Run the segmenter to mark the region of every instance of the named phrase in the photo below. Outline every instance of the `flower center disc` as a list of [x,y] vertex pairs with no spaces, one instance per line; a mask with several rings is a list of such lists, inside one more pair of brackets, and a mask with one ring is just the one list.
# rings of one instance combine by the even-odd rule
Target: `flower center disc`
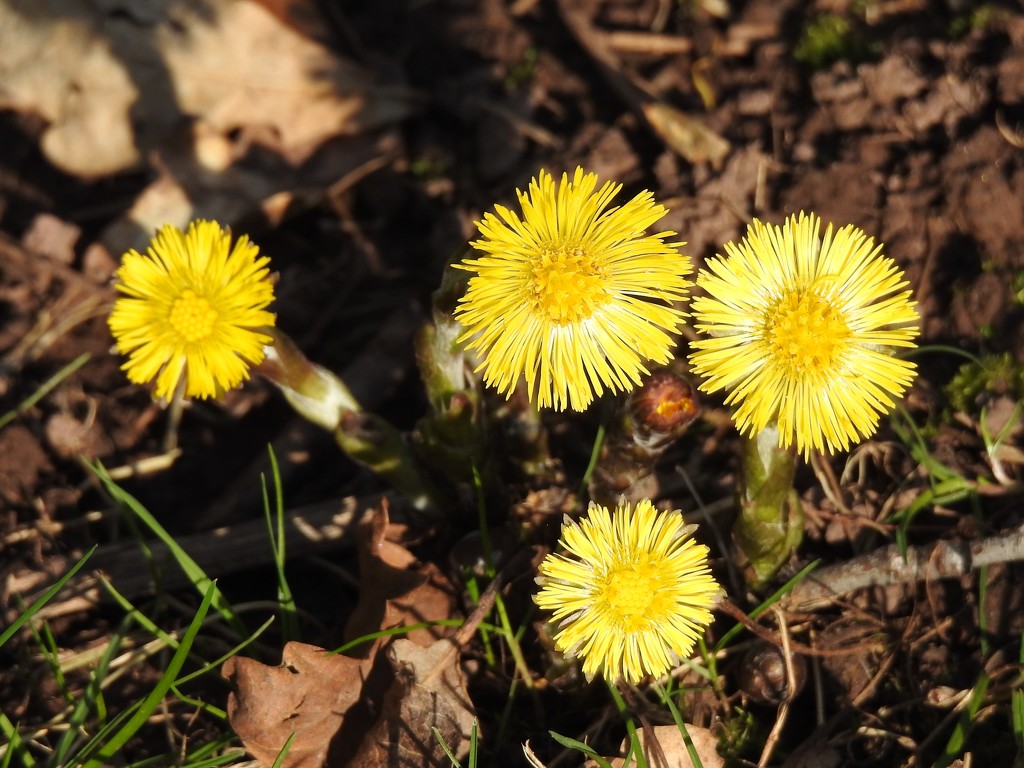
[[639,562],[624,565],[614,568],[607,573],[603,594],[611,615],[622,630],[629,632],[641,630],[648,625],[650,612],[657,598],[658,584],[656,569],[648,562]]
[[218,315],[217,311],[211,307],[208,299],[198,296],[192,289],[187,289],[175,300],[169,316],[169,324],[188,342],[195,342],[207,337],[211,334]]
[[537,309],[557,325],[567,325],[577,323],[592,316],[596,310],[606,302],[606,288],[608,279],[596,260],[585,247],[572,243],[556,242],[543,245],[533,264],[527,285],[527,289]]
[[815,293],[804,291],[792,291],[767,312],[765,327],[765,339],[769,345],[771,355],[789,369],[791,373],[798,376],[819,374],[834,369],[838,363],[838,355],[850,337],[851,333],[843,315],[828,301]]

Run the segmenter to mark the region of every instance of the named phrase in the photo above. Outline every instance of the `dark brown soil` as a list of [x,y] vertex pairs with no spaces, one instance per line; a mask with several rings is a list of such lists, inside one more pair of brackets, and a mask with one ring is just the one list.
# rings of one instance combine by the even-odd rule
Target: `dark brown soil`
[[[626,194],[649,188],[671,211],[661,225],[679,232],[697,264],[740,235],[751,217],[776,222],[801,209],[866,230],[905,269],[923,315],[919,378],[905,402],[935,458],[989,492],[927,506],[907,529],[910,543],[989,536],[1021,523],[1019,473],[1000,485],[986,454],[978,424],[982,404],[995,411],[1022,397],[1013,387],[979,393],[976,410],[956,417],[944,390],[965,360],[956,353],[1008,355],[1024,366],[1024,16],[1019,5],[905,0],[860,3],[757,0],[724,4],[651,0],[449,0],[415,3],[381,0],[319,5],[329,46],[415,89],[416,113],[387,131],[389,159],[351,184],[313,189],[276,221],[255,206],[228,224],[251,235],[279,271],[277,321],[313,359],[342,374],[366,407],[409,430],[426,407],[411,347],[445,265],[474,233],[472,222],[497,202],[509,203],[540,167],[558,172],[578,165],[624,183]],[[122,376],[105,321],[117,253],[110,234],[160,166],[88,182],[52,168],[38,147],[43,121],[28,114],[0,114],[0,414],[16,408],[65,365],[87,352],[89,361],[0,431],[0,529],[6,620],[17,615],[16,591],[33,596],[96,541],[104,548],[132,538],[81,458],[125,469],[123,482],[175,535],[183,537],[261,517],[259,481],[270,442],[281,461],[288,509],[384,490],[380,482],[343,457],[328,436],[302,422],[267,384],[257,380],[219,402],[187,407],[179,424]],[[1019,755],[1008,720],[1024,620],[1021,567],[1009,563],[980,575],[863,593],[826,611],[788,616],[802,642],[857,651],[813,661],[812,681],[794,703],[773,764],[921,765],[936,759],[957,720],[947,696],[971,690],[983,669],[993,681],[967,746],[980,765],[1010,765]],[[887,423],[853,461],[836,456],[828,467],[841,481],[841,508],[809,466],[797,476],[807,518],[807,539],[792,570],[817,558],[830,565],[892,541],[896,525],[872,525],[886,505],[901,509],[931,484]],[[696,502],[671,468],[686,465],[704,501],[726,497],[736,461],[720,401],[705,403],[710,420],[683,439],[666,462],[666,493],[674,507],[693,508]],[[484,742],[488,765],[522,765],[518,744],[528,738],[543,760],[558,754],[548,729],[578,738],[600,714],[600,690],[544,695],[551,722],[528,722],[529,703],[517,709],[500,749]],[[22,636],[0,652],[0,707],[14,722],[42,722],[62,705],[31,640]],[[642,104],[659,101],[701,121],[731,144],[720,162],[687,161],[644,118]],[[298,602],[328,628],[313,641],[327,643],[354,601],[351,589],[308,563],[294,564]],[[553,448],[570,489],[577,488],[598,415],[549,417]],[[73,608],[51,622],[59,647],[82,651],[118,626],[118,610]],[[755,763],[778,710],[748,701],[732,662],[721,669],[723,692],[751,715],[752,737],[728,739]],[[795,55],[812,22],[825,12],[847,19],[852,32],[836,60],[800,61]],[[495,734],[508,686],[481,671],[470,687],[487,734]],[[235,601],[273,597],[273,574],[264,560],[222,583]],[[172,714],[177,729],[208,740],[211,726],[183,709]],[[139,474],[129,469],[177,444],[182,453],[171,465]],[[698,696],[693,721],[715,728],[716,702]],[[623,730],[610,725],[596,735],[605,755],[615,750]],[[152,743],[132,743],[132,758],[167,749],[157,729]],[[350,550],[326,555],[343,568],[356,568]],[[148,682],[141,678],[113,696],[127,701]],[[510,487],[513,506],[537,489]],[[223,707],[224,689],[212,687],[202,693]],[[471,529],[458,522],[445,542]],[[285,11],[302,3],[265,3]]]

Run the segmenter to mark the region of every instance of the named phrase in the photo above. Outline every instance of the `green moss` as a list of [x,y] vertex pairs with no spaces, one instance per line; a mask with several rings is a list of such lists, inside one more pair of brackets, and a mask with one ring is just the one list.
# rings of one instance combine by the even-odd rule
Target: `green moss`
[[952,39],[960,39],[973,31],[984,30],[1002,23],[1008,15],[1006,11],[991,3],[984,3],[968,12],[958,16],[951,22],[948,28],[948,36]]
[[411,174],[415,177],[424,181],[444,178],[451,170],[449,161],[442,157],[428,154],[424,154],[416,157],[411,160],[409,168]]
[[971,362],[963,364],[944,390],[952,408],[959,412],[977,413],[979,400],[987,393],[998,395],[1006,394],[1016,399],[1024,399],[1024,367],[1015,361],[1010,353],[983,355],[979,362]]
[[753,754],[758,744],[763,742],[764,735],[758,727],[752,714],[738,707],[733,707],[732,716],[724,720],[718,735],[718,748],[719,754],[727,758],[738,759]]
[[1024,271],[1017,273],[1014,277],[1011,289],[1014,300],[1019,304],[1024,304]]
[[522,59],[511,68],[504,79],[505,89],[510,92],[517,90],[530,83],[535,78],[539,61],[539,50],[531,46],[524,50]]
[[794,52],[794,58],[816,70],[821,70],[840,60],[846,60],[854,63],[874,57],[877,53],[877,46],[870,42],[860,30],[846,17],[833,13],[824,13],[814,17],[806,24]]

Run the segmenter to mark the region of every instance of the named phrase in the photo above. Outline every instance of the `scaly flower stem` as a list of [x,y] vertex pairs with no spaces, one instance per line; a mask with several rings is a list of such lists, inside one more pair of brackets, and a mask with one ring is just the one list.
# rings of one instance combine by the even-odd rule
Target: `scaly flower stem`
[[255,370],[276,386],[299,414],[316,424],[333,432],[338,445],[353,460],[379,475],[408,496],[415,508],[425,511],[438,510],[439,494],[422,472],[418,461],[405,437],[387,421],[363,410],[342,380],[330,371],[310,361],[287,335],[275,328],[264,331],[273,338],[271,344],[267,345],[265,359]]
[[345,411],[360,411],[361,407],[342,380],[330,371],[309,361],[291,338],[276,328],[263,329],[273,339],[265,348],[266,358],[255,370],[279,388],[282,393],[295,410],[306,419],[328,430],[336,429]]
[[458,300],[464,293],[469,279],[465,271],[449,267],[443,272],[441,284],[432,297],[432,317],[433,323],[422,328],[416,339],[415,349],[417,362],[431,406],[436,410],[443,409],[454,393],[466,389],[470,382],[466,372],[465,353],[457,341],[464,331],[462,325],[452,316]]
[[435,470],[453,485],[472,482],[474,467],[484,475],[490,487],[497,480],[488,460],[488,435],[479,393],[468,378],[464,350],[456,343],[463,330],[452,314],[458,297],[464,292],[468,278],[463,271],[449,268],[445,271],[441,285],[433,296],[432,322],[421,328],[415,339],[416,358],[430,406],[425,416],[418,421],[412,436],[414,446],[423,464]]
[[743,470],[739,492],[739,514],[733,526],[733,541],[746,563],[748,580],[753,587],[758,587],[771,578],[788,559],[802,539],[803,527],[802,508],[793,488],[797,457],[795,446],[779,448],[779,436],[775,425],[770,425],[753,436],[741,436]]
[[336,442],[349,457],[385,479],[409,498],[414,508],[422,511],[435,513],[444,507],[440,503],[441,494],[422,472],[419,462],[405,436],[383,418],[367,412],[346,411],[334,432]]

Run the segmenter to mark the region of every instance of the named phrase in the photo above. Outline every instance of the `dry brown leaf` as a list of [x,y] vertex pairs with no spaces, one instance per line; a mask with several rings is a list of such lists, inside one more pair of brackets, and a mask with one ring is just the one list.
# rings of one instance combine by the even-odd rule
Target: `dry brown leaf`
[[412,766],[432,766],[447,768],[451,765],[432,730],[436,728],[446,744],[458,758],[464,758],[468,753],[470,735],[475,716],[465,685],[465,677],[460,665],[458,650],[449,640],[440,640],[425,648],[409,640],[398,638],[386,651],[394,673],[394,682],[385,695],[381,716],[366,736],[351,763],[362,768],[408,768]]
[[[639,729],[640,741],[645,755],[651,768],[694,768],[680,730],[674,724]],[[711,731],[700,726],[686,724],[686,731],[692,741],[697,754],[704,768],[723,768],[726,762],[717,752],[717,739]],[[611,759],[612,766],[619,768],[625,764],[622,758]],[[587,766],[594,765],[588,761]]]
[[719,168],[731,149],[731,144],[697,119],[689,116],[661,102],[642,105],[644,114],[651,125],[670,148],[691,163],[709,162],[715,169]]
[[343,767],[372,720],[369,698],[365,695],[364,684],[373,662],[330,653],[318,647],[292,641],[284,647],[281,666],[270,667],[248,658],[234,657],[225,662],[222,672],[237,688],[228,698],[229,722],[249,752],[266,765],[272,764],[292,733],[296,735],[284,763],[285,768]]
[[274,4],[277,15],[253,0],[184,3],[171,0],[108,0],[10,0],[0,4],[0,107],[37,114],[49,122],[40,142],[48,159],[67,172],[93,178],[136,166],[187,117],[222,135],[257,125],[274,137],[274,149],[294,164],[306,160],[328,137],[354,134],[399,120],[410,112],[409,93],[384,86],[365,68],[335,56],[330,50],[282,19],[284,8],[303,18],[302,29],[310,30],[316,6],[304,0]]
[[[399,529],[389,522],[387,506],[385,502],[381,507],[370,512],[361,524],[359,549],[360,579],[359,601],[347,623],[344,634],[346,642],[380,630],[452,618],[456,603],[451,585],[434,563],[419,564],[416,559],[405,547],[390,539]],[[421,646],[429,646],[448,632],[443,626],[411,630],[405,637]],[[371,653],[378,644],[361,646],[362,652]]]

